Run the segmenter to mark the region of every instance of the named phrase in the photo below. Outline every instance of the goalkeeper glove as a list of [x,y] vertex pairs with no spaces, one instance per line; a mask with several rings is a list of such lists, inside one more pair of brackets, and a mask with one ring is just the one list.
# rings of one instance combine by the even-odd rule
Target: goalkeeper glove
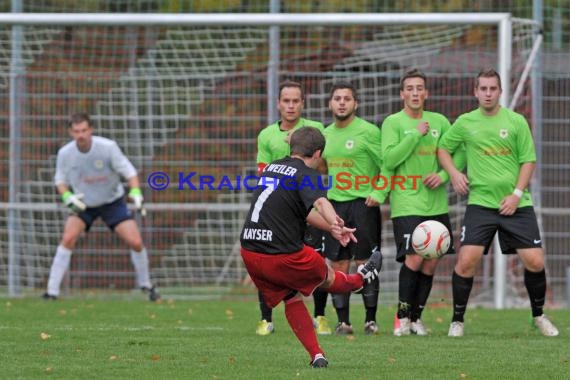
[[142,212],[143,208],[143,196],[140,188],[133,188],[128,192],[128,197],[132,200],[135,207],[137,211]]
[[81,200],[84,194],[74,194],[70,191],[66,191],[61,196],[63,203],[75,213],[79,213],[83,211],[87,208],[86,204]]

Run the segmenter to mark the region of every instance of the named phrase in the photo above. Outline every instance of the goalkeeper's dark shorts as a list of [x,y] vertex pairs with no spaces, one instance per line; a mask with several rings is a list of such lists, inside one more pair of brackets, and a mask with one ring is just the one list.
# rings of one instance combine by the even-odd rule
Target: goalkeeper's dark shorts
[[126,220],[132,219],[132,215],[128,208],[126,203],[123,197],[120,198],[108,204],[87,209],[77,215],[86,225],[85,231],[88,231],[97,218],[100,217],[111,230],[114,230],[117,225]]
[[485,246],[484,253],[487,254],[492,243],[495,233],[498,232],[499,243],[503,254],[515,254],[517,249],[534,248],[541,248],[542,242],[536,216],[532,206],[518,208],[514,214],[509,216],[504,216],[500,214],[498,209],[491,208],[475,205],[468,205],[465,213],[460,240],[462,245],[468,245]]
[[305,296],[310,296],[316,288],[324,282],[327,276],[328,268],[323,257],[312,248],[305,245],[301,251],[289,254],[265,254],[251,251],[241,248],[241,255],[251,279],[262,294],[267,305],[272,309],[292,293],[299,292]]

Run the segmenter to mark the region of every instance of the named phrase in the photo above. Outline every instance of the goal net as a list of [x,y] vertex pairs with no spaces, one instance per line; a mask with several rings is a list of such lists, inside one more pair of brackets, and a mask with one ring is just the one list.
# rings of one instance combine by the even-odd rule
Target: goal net
[[[84,23],[78,14],[51,22],[47,14],[35,25],[13,22],[0,23],[0,61],[1,137],[7,147],[0,158],[5,169],[0,176],[0,199],[5,206],[0,211],[0,284],[12,294],[43,291],[67,212],[58,200],[53,184],[56,150],[69,140],[66,121],[72,112],[85,111],[92,115],[96,134],[115,139],[139,171],[149,215],[138,220],[151,257],[152,276],[167,294],[217,294],[240,285],[247,276],[239,255],[239,233],[250,195],[245,188],[217,187],[223,177],[237,181],[255,172],[256,136],[268,122],[268,114],[275,114],[276,93],[268,93],[269,77],[301,81],[307,93],[304,117],[330,124],[331,115],[327,105],[329,88],[337,79],[349,80],[357,86],[360,98],[359,116],[378,124],[388,115],[401,109],[398,78],[409,68],[420,68],[427,74],[430,93],[427,108],[447,115],[451,122],[460,114],[477,106],[472,93],[474,75],[483,67],[494,67],[512,78],[505,92],[513,95],[520,84],[516,110],[529,117],[532,93],[529,78],[520,80],[528,64],[539,27],[535,23],[503,16],[508,23],[503,25],[496,14],[469,15],[468,22],[459,22],[460,15],[440,14],[418,15],[414,22],[399,14],[377,21],[363,21],[362,15],[347,14],[329,24],[316,14],[300,23],[298,15],[281,15],[280,22],[270,26],[270,15],[252,15],[252,22],[245,23],[245,15],[235,15],[234,22],[186,22],[183,14],[174,22],[149,14],[129,23],[109,15],[97,15]],[[87,289],[133,289],[135,280],[127,248],[98,221],[78,242],[62,291],[69,296]],[[383,248],[386,258],[381,280],[382,302],[394,302],[397,291],[398,264],[392,259],[395,255],[391,222],[385,209],[383,227]],[[483,294],[492,284],[491,262],[487,262],[477,279],[475,293]],[[453,224],[458,228],[465,201],[450,193]],[[449,296],[449,275],[436,276],[435,295]],[[169,176],[169,187],[158,191],[150,186],[155,175]],[[214,186],[199,189],[198,177],[212,177]],[[453,259],[445,258],[438,273],[449,273]],[[513,263],[511,273],[520,284],[519,270]],[[271,53],[279,57],[276,68],[269,64]],[[105,22],[96,23],[97,16],[107,17]],[[269,30],[278,27],[277,40]]]

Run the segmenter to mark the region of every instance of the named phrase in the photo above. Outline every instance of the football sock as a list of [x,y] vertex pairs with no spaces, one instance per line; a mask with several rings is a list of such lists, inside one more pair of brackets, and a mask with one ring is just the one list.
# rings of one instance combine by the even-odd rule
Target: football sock
[[453,313],[452,322],[464,322],[464,314],[465,314],[469,297],[472,288],[473,282],[473,277],[468,278],[459,276],[454,270],[452,277],[452,285],[453,307]]
[[418,278],[419,272],[414,271],[409,268],[403,263],[399,275],[399,298],[398,309],[397,314],[399,319],[408,317],[411,310],[411,307],[414,301],[414,297],[417,285]]
[[312,319],[302,299],[298,297],[285,301],[285,314],[288,322],[292,330],[298,339],[308,352],[312,360],[316,354],[324,352],[320,347],[314,329]]
[[363,281],[362,277],[358,274],[347,274],[343,272],[339,271],[335,271],[335,278],[333,282],[326,290],[331,293],[347,293],[360,288],[363,286]]
[[47,292],[49,295],[58,296],[60,292],[60,286],[66,271],[69,268],[72,251],[60,244],[57,248],[56,252],[50,271],[47,288]]
[[265,320],[268,322],[272,322],[272,310],[265,302],[263,295],[260,291],[258,291],[259,309],[260,307],[261,316],[261,320]]
[[546,287],[546,277],[544,268],[541,272],[532,272],[525,269],[524,274],[524,281],[530,300],[532,312],[532,316],[535,317],[539,316],[543,314],[543,308],[545,303]]
[[150,280],[149,269],[149,263],[147,250],[143,246],[143,249],[139,252],[132,250],[130,252],[132,262],[135,269],[137,283],[140,288],[152,288],[152,284]]
[[362,292],[362,297],[363,301],[366,311],[366,315],[365,322],[371,321],[375,321],[376,319],[377,308],[379,291],[379,279],[375,278],[371,283],[365,282]]
[[421,318],[421,315],[429,297],[432,288],[433,282],[433,275],[427,275],[421,272],[419,272],[417,281],[415,303],[414,301],[411,314],[411,320],[415,322],[416,321]]
[[325,290],[317,288],[313,293],[314,305],[314,317],[320,316],[324,316],[328,297],[328,292]]

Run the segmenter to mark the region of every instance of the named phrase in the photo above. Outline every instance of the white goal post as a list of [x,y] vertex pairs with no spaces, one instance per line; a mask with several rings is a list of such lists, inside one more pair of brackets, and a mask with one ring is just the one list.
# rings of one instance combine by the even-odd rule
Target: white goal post
[[[197,27],[224,26],[262,26],[267,27],[306,26],[338,26],[369,25],[373,26],[394,25],[488,25],[496,27],[497,33],[497,58],[496,67],[504,83],[511,83],[513,19],[509,13],[390,13],[386,14],[372,13],[357,14],[353,13],[297,14],[285,13],[250,13],[230,14],[226,13],[204,14],[152,14],[134,13],[122,14],[66,13],[0,13],[0,26],[13,26],[13,38],[17,38],[19,27],[44,27],[123,26]],[[495,254],[494,261],[494,303],[496,308],[505,308],[506,284],[506,260],[503,255]],[[16,195],[11,193],[16,187],[17,175],[10,179],[10,202],[4,206],[9,210],[23,210],[31,207],[26,203],[18,203]],[[148,210],[165,210],[171,207],[178,210],[209,208],[207,204],[195,205],[173,204],[148,204]],[[11,270],[16,266],[9,263],[9,295],[14,296],[20,293],[16,274]],[[510,86],[505,84],[500,103],[506,107],[513,105]],[[14,140],[18,139],[19,122],[10,117],[10,137]],[[17,149],[16,144],[10,144],[10,161],[18,161],[20,153]],[[10,261],[17,257],[17,248],[10,239],[8,243]],[[49,203],[35,203],[33,210],[48,210],[56,207]],[[273,70],[279,70],[268,65],[268,84],[277,74]],[[10,211],[8,219],[8,226],[17,225],[13,219],[16,215]],[[19,62],[18,51],[12,51],[12,62]],[[17,94],[10,94],[10,104],[15,103]],[[212,211],[220,206],[211,204]],[[518,21],[532,23],[532,21],[519,19]],[[17,41],[13,41],[13,46],[18,46]],[[243,209],[245,205],[239,205],[239,210]],[[268,98],[272,98],[274,94],[268,94]],[[17,74],[12,70],[12,77]],[[271,51],[271,40],[268,47]],[[526,75],[530,70],[525,70]]]

